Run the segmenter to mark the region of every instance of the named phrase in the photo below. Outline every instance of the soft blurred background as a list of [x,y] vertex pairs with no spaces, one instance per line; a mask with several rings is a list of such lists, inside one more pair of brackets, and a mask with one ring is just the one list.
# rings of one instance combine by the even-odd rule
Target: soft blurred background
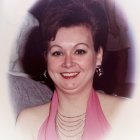
[[13,42],[14,41],[19,28],[20,27],[24,16],[27,10],[32,4],[35,0],[0,0],[0,44],[0,140],[15,140],[14,133],[15,123],[13,115],[13,113],[10,101],[9,100],[8,91],[8,87],[6,74],[8,67],[9,57],[11,49]]

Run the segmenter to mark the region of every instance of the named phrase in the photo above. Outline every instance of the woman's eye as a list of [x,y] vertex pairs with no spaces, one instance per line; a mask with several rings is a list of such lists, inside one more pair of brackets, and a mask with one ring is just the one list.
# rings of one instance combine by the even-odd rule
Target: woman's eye
[[63,55],[63,53],[59,51],[56,51],[51,54],[54,56],[59,56]]
[[86,52],[86,51],[82,49],[79,49],[75,51],[75,54],[80,55],[87,53]]

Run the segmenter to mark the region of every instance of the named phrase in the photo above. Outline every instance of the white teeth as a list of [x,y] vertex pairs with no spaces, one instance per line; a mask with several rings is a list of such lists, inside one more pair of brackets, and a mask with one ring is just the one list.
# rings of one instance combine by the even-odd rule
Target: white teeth
[[75,73],[62,73],[63,76],[74,76],[78,74],[79,73],[73,72]]

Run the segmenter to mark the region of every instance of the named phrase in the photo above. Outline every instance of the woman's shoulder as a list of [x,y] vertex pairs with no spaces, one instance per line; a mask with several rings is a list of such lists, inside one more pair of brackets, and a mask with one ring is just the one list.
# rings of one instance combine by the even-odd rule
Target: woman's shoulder
[[120,96],[108,94],[104,92],[100,91],[102,92],[98,91],[100,92],[97,91],[97,94],[99,98],[99,100],[102,100],[100,101],[106,104],[107,103],[116,105],[124,103],[128,101],[128,98]]
[[24,109],[19,115],[17,119],[17,122],[23,120],[21,121],[27,120],[25,121],[30,121],[31,118],[31,120],[36,119],[42,119],[48,115],[50,106],[50,103],[46,103],[48,104],[45,104],[37,106]]
[[37,137],[37,136],[39,129],[44,121],[47,119],[49,112],[50,107],[50,103],[46,104],[38,106],[25,109],[20,113],[17,119],[17,125],[16,123],[17,129],[18,129],[22,131],[23,132],[28,135],[28,134],[33,136],[36,137]]
[[97,94],[99,98],[101,106],[102,109],[106,117],[110,124],[112,124],[115,119],[117,116],[123,105],[126,105],[124,104],[130,101],[127,99],[128,98],[118,96],[110,95],[103,92],[97,92]]

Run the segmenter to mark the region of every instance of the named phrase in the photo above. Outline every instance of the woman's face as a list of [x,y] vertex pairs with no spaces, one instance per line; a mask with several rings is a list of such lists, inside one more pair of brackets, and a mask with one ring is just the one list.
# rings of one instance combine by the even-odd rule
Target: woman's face
[[100,50],[97,54],[94,50],[94,43],[92,37],[92,35],[90,29],[85,26],[75,26],[71,27],[67,27],[67,28],[63,27],[58,30],[55,40],[50,42],[47,55],[45,57],[46,60],[48,65],[48,72],[56,87],[57,88],[63,90],[72,90],[81,89],[81,90],[87,86],[91,85],[92,87],[93,82],[93,78],[96,66],[97,65],[101,64],[102,58],[102,50]]

